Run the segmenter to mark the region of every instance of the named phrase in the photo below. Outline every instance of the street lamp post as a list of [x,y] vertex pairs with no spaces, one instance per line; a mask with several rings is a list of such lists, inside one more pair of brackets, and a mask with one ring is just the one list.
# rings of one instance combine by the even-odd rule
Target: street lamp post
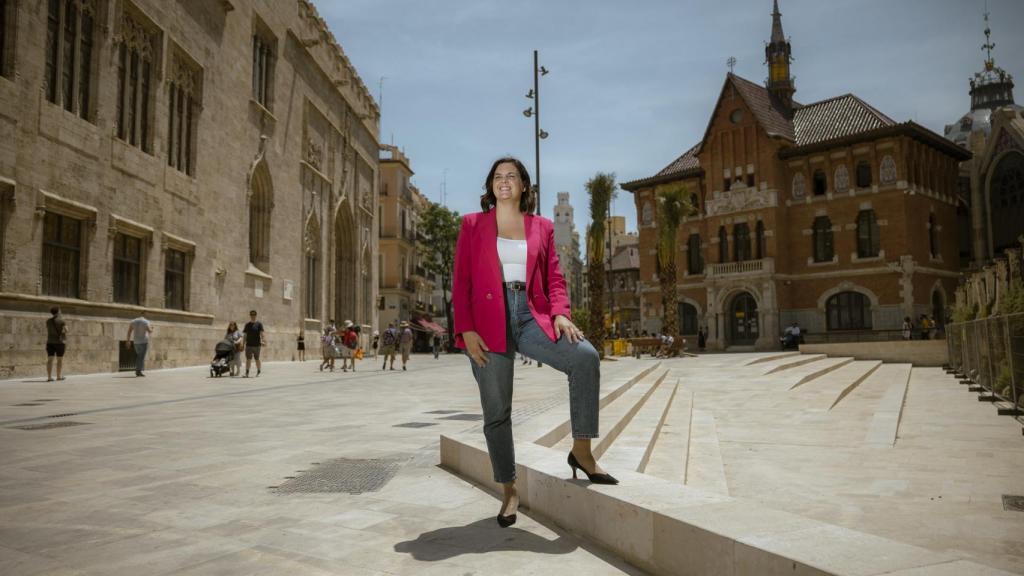
[[540,140],[547,137],[548,133],[540,128],[540,112],[539,77],[546,75],[550,72],[538,63],[538,51],[534,49],[533,53],[534,71],[533,75],[534,83],[534,88],[527,93],[526,98],[534,100],[534,106],[523,111],[523,115],[528,118],[533,117],[535,124],[535,167],[536,214],[541,214],[540,189],[541,174],[540,171]]

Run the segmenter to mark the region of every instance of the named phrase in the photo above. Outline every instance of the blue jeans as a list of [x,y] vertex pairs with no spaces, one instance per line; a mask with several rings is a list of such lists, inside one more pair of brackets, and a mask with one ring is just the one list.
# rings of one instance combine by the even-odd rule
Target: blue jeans
[[507,350],[503,353],[487,352],[488,362],[484,368],[470,360],[474,376],[479,387],[484,419],[484,431],[495,481],[501,484],[515,480],[515,463],[511,416],[511,404],[513,393],[513,372],[517,350],[568,375],[571,425],[573,438],[585,439],[598,437],[598,422],[600,379],[599,355],[588,341],[571,342],[563,335],[554,343],[536,323],[528,307],[525,291],[505,288]]
[[136,354],[136,374],[140,374],[144,371],[145,365],[145,359],[148,349],[148,342],[135,342],[134,347]]

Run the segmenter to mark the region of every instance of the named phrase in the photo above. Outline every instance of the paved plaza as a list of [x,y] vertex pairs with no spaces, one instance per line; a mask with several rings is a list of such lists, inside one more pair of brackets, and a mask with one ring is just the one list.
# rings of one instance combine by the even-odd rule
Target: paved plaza
[[[209,378],[206,366],[149,372],[147,379],[123,374],[73,375],[61,383],[35,378],[0,382],[0,571],[4,576],[99,574],[367,574],[643,574],[601,548],[523,510],[515,527],[502,531],[493,520],[499,503],[493,494],[439,467],[439,435],[479,432],[479,400],[466,360],[461,356],[413,356],[409,371],[382,372],[374,360],[361,361],[358,373],[318,372],[315,361],[267,363],[260,378]],[[663,442],[679,450],[678,459],[654,453],[648,473],[661,472],[691,486],[963,558],[1024,575],[1024,512],[1004,510],[1003,494],[1024,494],[1024,441],[1019,424],[980,402],[939,369],[813,358],[801,365],[792,357],[772,359],[766,354],[715,355],[666,361],[625,359],[602,363],[604,385],[611,386],[653,367],[690,404],[686,438]],[[546,367],[523,366],[517,369],[513,419],[521,427],[567,409],[564,376]],[[613,444],[604,457],[610,472],[627,459]]]

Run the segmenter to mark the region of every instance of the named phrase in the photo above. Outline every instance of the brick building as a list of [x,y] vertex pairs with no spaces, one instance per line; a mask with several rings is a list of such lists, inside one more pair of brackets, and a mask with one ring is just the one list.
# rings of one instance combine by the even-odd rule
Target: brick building
[[258,309],[269,333],[264,359],[291,359],[299,332],[314,343],[326,317],[376,325],[376,198],[379,110],[359,76],[309,0],[180,0],[50,0],[37,2],[4,1],[2,69],[0,77],[0,376],[43,374],[46,309],[55,303],[63,307],[70,331],[66,364],[70,373],[119,369],[128,320],[144,312],[156,325],[148,364],[156,368],[207,363],[229,320],[244,321],[250,308]]
[[[643,329],[659,331],[663,313],[677,313],[684,333],[706,326],[710,348],[746,347],[775,348],[784,327],[795,321],[816,337],[879,337],[878,331],[899,330],[903,318],[928,313],[940,317],[951,302],[958,275],[956,201],[958,164],[971,154],[912,121],[898,123],[850,93],[807,105],[793,99],[796,89],[790,72],[791,50],[776,2],[766,57],[770,70],[766,87],[729,73],[726,77],[702,140],[653,176],[621,185],[633,194],[638,218]],[[679,310],[663,312],[655,270],[656,192],[660,186],[684,184],[699,214],[684,218],[676,234]]]

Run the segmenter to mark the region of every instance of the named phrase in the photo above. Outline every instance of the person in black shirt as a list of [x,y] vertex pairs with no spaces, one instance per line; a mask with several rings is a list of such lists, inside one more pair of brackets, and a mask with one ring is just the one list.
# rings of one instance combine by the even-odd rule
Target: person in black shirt
[[260,351],[265,342],[264,335],[264,328],[261,322],[257,321],[257,314],[256,310],[250,310],[250,321],[246,323],[243,329],[246,343],[245,351],[246,359],[246,364],[245,377],[249,377],[251,362],[255,357],[257,372],[256,376],[260,376],[261,368]]
[[53,381],[52,374],[53,362],[55,356],[56,358],[56,368],[57,380],[64,380],[62,373],[62,362],[65,351],[65,342],[67,331],[65,322],[60,313],[59,307],[55,306],[50,309],[51,317],[46,321],[47,335],[46,349],[47,355],[47,381]]

